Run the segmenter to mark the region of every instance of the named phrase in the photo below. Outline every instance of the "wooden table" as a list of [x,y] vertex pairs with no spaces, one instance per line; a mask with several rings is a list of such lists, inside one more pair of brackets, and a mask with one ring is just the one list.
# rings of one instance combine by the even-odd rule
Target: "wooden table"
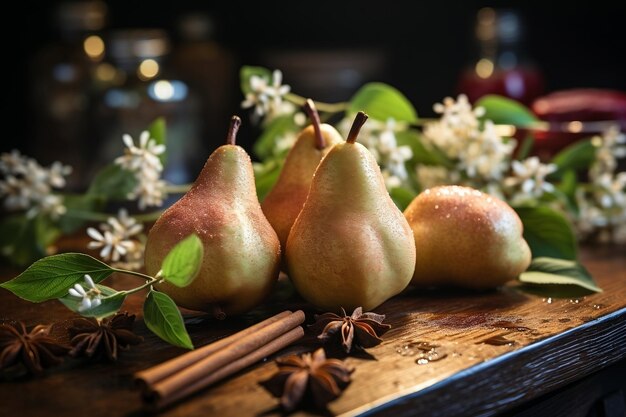
[[[510,285],[493,292],[477,293],[410,290],[377,308],[393,327],[384,337],[385,343],[369,350],[370,358],[348,358],[347,362],[354,367],[353,381],[342,396],[328,407],[335,415],[423,415],[436,416],[513,414],[518,415],[585,415],[592,406],[610,416],[612,412],[623,413],[626,366],[626,248],[585,249],[581,258],[605,292],[579,298],[549,299],[521,292]],[[144,342],[123,353],[117,363],[95,363],[71,359],[40,377],[0,383],[0,401],[3,416],[133,416],[142,414],[139,393],[133,386],[132,374],[184,352],[168,345],[149,332],[140,319],[135,330],[145,338]],[[212,387],[161,413],[165,416],[241,416],[278,415],[276,401],[256,383],[274,373],[275,364],[269,360]],[[278,311],[306,307],[299,298],[290,297],[278,303],[269,303],[243,317],[218,322],[196,313],[185,314],[186,322],[195,345],[200,346],[235,331]],[[0,294],[0,319],[23,319],[28,324],[58,322],[58,331],[74,316],[57,302],[30,304],[1,289]],[[309,338],[281,353],[312,350],[314,339]],[[420,342],[434,346],[436,355],[420,360]],[[123,308],[140,313],[141,294],[128,300]],[[128,285],[128,277],[113,277],[112,285],[119,289]],[[306,309],[308,320],[312,320],[312,311]]]

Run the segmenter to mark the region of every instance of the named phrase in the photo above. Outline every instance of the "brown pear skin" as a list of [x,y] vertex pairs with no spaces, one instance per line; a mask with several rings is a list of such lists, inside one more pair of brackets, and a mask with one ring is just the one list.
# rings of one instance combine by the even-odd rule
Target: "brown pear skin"
[[324,310],[338,311],[342,307],[350,311],[360,306],[366,311],[374,308],[405,289],[412,277],[415,263],[415,244],[411,229],[403,215],[390,198],[377,162],[365,147],[355,141],[359,129],[367,117],[361,112],[357,117],[347,141],[334,146],[324,158],[316,170],[307,199],[290,232],[285,252],[290,277],[298,293],[313,305]]
[[335,144],[343,142],[341,135],[331,126],[327,124],[321,124],[313,103],[309,98],[305,108],[312,122],[313,123],[301,131],[294,145],[286,157],[283,168],[275,185],[262,202],[261,206],[266,217],[278,235],[282,248],[286,247],[287,239],[292,226],[301,210],[307,197],[313,176],[319,163],[331,147]]
[[416,197],[406,209],[404,213],[414,233],[417,255],[414,275],[411,284],[421,286],[454,286],[479,290],[497,287],[515,278],[529,267],[532,253],[523,237],[523,225],[517,213],[506,203],[498,198],[469,187],[455,186],[441,186],[426,190]]
[[278,276],[281,250],[278,237],[262,212],[257,196],[250,156],[243,149],[235,144],[235,136],[241,121],[235,115],[231,122],[227,143],[219,147],[211,154],[190,190],[178,201],[164,212],[150,230],[145,251],[145,264],[147,273],[153,276],[160,270],[163,259],[176,243],[195,232],[203,242],[204,256],[199,273],[189,286],[180,288],[166,282],[159,285],[157,289],[167,294],[181,307],[210,312],[219,318],[248,311],[263,301],[271,290]]

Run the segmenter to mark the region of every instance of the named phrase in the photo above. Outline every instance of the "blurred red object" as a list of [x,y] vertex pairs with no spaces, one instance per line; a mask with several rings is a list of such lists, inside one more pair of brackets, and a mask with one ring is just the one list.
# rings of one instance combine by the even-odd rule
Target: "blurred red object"
[[531,105],[533,112],[543,121],[548,123],[546,129],[538,129],[534,134],[536,139],[534,151],[541,156],[549,156],[566,146],[581,138],[600,134],[611,126],[616,125],[622,130],[626,130],[626,93],[620,91],[607,89],[569,89],[551,93],[542,97],[537,98]]

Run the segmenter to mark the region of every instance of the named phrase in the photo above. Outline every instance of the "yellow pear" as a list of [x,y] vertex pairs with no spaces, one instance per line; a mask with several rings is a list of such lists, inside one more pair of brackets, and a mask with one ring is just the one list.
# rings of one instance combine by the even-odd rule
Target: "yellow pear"
[[226,144],[221,146],[211,154],[201,172],[189,191],[178,201],[163,213],[149,232],[145,254],[145,265],[148,274],[153,275],[160,270],[163,259],[176,243],[195,232],[203,242],[204,256],[199,274],[189,286],[180,288],[166,282],[158,286],[159,290],[171,296],[178,305],[186,308],[211,312],[217,317],[245,312],[256,306],[267,296],[278,276],[280,259],[280,244],[275,232],[263,214],[257,197],[253,172],[250,158],[243,148],[235,145],[235,137],[242,120],[233,115]]
[[415,262],[415,245],[411,229],[401,212],[395,205],[388,194],[377,162],[364,146],[355,142],[357,135],[367,116],[361,112],[357,116],[346,142],[335,145],[322,160],[315,173],[307,199],[290,232],[285,252],[290,277],[300,295],[319,308],[338,311],[341,307],[351,311],[357,307],[371,310],[403,290],[412,278]]
[[332,146],[343,141],[340,134],[330,125],[320,123],[319,116],[315,108],[313,101],[309,99],[304,107],[313,123],[301,131],[294,145],[286,157],[284,165],[276,184],[264,199],[261,206],[266,217],[278,235],[282,248],[286,247],[287,239],[292,226],[301,210],[307,197],[313,175],[319,163],[323,157]]
[[417,254],[415,272],[411,284],[420,285],[449,285],[477,289],[483,289],[495,287],[515,278],[529,267],[531,259],[530,249],[523,237],[523,225],[518,215],[508,204],[498,198],[468,187],[456,186],[441,186],[426,190],[416,197],[406,209],[404,213],[414,233]]

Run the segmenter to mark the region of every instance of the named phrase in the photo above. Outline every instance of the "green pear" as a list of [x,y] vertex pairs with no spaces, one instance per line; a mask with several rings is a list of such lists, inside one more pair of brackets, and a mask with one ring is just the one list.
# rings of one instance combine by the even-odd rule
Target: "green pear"
[[294,145],[286,157],[283,168],[275,185],[262,202],[261,206],[266,217],[278,235],[282,248],[286,247],[287,239],[292,226],[301,210],[307,197],[314,173],[321,160],[332,146],[343,141],[341,135],[330,125],[320,123],[319,116],[311,99],[307,101],[305,109],[313,123],[301,131]]
[[376,160],[364,146],[356,142],[357,135],[367,116],[361,111],[356,118],[346,142],[335,145],[322,160],[315,172],[307,199],[290,232],[285,252],[290,277],[300,295],[317,307],[326,310],[353,309],[360,307],[367,311],[376,307],[403,290],[411,280],[415,263],[415,244],[411,229],[401,212],[392,201],[385,187],[384,180]]
[[210,155],[201,172],[189,191],[161,215],[149,232],[145,253],[145,264],[147,273],[154,276],[160,269],[163,259],[176,243],[192,233],[197,234],[203,243],[204,256],[199,273],[189,286],[180,288],[166,282],[158,285],[158,289],[171,296],[178,305],[186,308],[211,312],[217,317],[245,312],[258,305],[269,293],[278,276],[281,250],[277,235],[263,214],[257,197],[253,172],[250,158],[243,148],[235,145],[235,137],[241,122],[237,116],[233,116],[228,135],[227,144],[220,146]]
[[495,197],[469,187],[455,186],[441,186],[426,190],[416,197],[406,209],[404,213],[414,233],[417,252],[415,272],[411,283],[422,286],[439,285],[449,285],[477,289],[493,288],[515,278],[529,267],[531,259],[530,249],[523,237],[523,225],[518,215],[507,203]]

